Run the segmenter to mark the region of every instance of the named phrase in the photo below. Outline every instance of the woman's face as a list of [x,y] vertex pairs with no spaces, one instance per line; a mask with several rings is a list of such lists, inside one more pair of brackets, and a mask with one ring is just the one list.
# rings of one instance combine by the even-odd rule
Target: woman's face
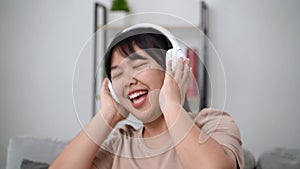
[[[119,99],[121,104],[131,113],[138,119],[145,123],[150,122],[161,116],[161,112],[159,104],[159,93],[163,83],[164,79],[165,72],[161,66],[145,51],[134,45],[134,49],[136,52],[126,57],[120,54],[119,50],[115,50],[112,54],[111,75],[112,84],[116,94]],[[149,50],[159,50],[157,49],[146,49]]]

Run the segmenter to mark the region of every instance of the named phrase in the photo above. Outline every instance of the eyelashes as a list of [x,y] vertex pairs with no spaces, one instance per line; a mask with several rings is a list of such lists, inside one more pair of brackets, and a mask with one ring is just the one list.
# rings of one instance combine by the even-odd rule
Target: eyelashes
[[135,66],[133,66],[133,69],[137,69],[142,67],[146,67],[144,66],[148,64],[146,63],[142,63],[140,64],[139,64]]
[[[141,63],[133,66],[132,69],[135,70],[141,70],[141,69],[149,67],[148,63],[146,61],[145,63]],[[115,75],[112,75],[112,79],[114,79],[122,76],[124,71],[119,68],[115,71],[117,72],[113,74]]]
[[122,73],[123,72],[118,73],[112,76],[112,80],[113,79],[120,77],[122,74]]

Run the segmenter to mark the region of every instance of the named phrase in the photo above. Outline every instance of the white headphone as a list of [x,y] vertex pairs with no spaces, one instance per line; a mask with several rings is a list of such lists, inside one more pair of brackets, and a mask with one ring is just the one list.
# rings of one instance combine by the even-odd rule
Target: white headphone
[[[154,24],[148,23],[140,23],[142,24],[137,24],[129,27],[123,30],[121,33],[122,34],[129,31],[133,29],[142,28],[151,28],[156,30],[160,32],[168,38],[168,39],[171,43],[173,48],[169,49],[166,54],[166,61],[165,63],[167,64],[169,60],[172,60],[172,70],[174,70],[177,63],[177,60],[181,57],[186,58],[186,56],[180,47],[179,44],[175,38],[169,31],[162,27]],[[111,81],[110,80],[108,86],[114,100],[118,103],[120,103],[120,102],[115,93],[113,89]]]

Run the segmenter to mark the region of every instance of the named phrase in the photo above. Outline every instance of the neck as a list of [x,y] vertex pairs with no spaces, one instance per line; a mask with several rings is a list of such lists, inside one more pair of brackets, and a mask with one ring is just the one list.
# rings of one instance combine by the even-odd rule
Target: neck
[[149,137],[153,137],[158,135],[164,132],[168,129],[163,115],[162,115],[153,121],[148,123],[144,123],[144,127],[143,136],[144,138]]

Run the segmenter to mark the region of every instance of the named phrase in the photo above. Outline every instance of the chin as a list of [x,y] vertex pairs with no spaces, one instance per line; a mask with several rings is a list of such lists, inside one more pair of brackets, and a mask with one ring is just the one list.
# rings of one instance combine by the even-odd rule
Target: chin
[[162,112],[159,110],[153,109],[155,108],[151,108],[143,111],[139,110],[134,109],[136,110],[134,110],[130,111],[132,115],[143,123],[150,123],[154,121],[162,115]]

